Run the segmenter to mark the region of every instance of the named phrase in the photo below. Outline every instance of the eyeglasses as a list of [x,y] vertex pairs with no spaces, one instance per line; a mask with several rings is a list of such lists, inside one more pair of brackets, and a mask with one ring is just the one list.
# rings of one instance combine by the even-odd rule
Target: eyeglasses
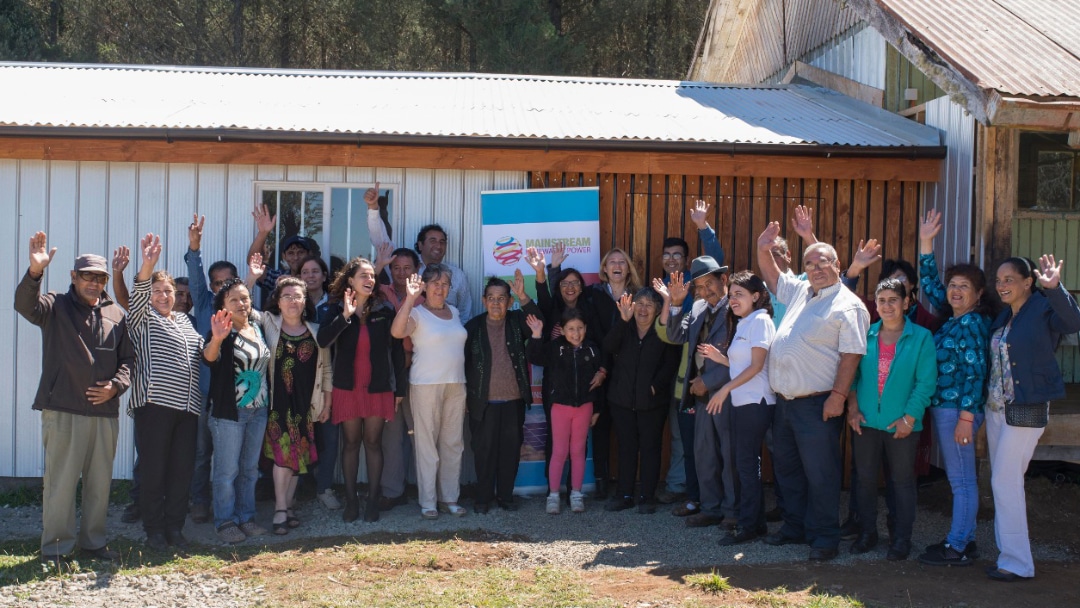
[[683,253],[675,252],[664,252],[662,255],[662,259],[667,260],[677,260],[675,261],[681,260],[685,257]]
[[568,280],[564,280],[559,283],[560,287],[565,288],[578,288],[583,284],[579,281],[574,280],[572,281]]
[[103,284],[107,284],[108,280],[108,275],[104,274],[87,271],[78,271],[77,276],[83,281]]
[[305,296],[301,295],[289,294],[284,294],[280,296],[280,300],[291,302],[302,302],[305,300]]
[[835,264],[836,260],[830,260],[826,258],[821,261],[816,263],[809,263],[811,262],[804,263],[803,267],[805,272],[811,272],[825,269],[831,267]]
[[509,298],[506,296],[489,296],[484,298],[486,302],[493,304],[500,304],[508,302]]

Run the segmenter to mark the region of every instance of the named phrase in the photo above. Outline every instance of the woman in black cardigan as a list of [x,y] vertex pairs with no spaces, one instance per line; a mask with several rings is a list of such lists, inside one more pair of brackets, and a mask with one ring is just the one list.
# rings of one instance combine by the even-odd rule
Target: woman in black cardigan
[[[516,270],[513,286],[498,277],[491,277],[485,287],[483,300],[486,312],[471,319],[465,326],[468,334],[465,346],[467,406],[477,477],[475,511],[480,514],[487,513],[493,499],[503,510],[516,510],[513,493],[523,439],[523,427],[526,407],[532,400],[525,346],[531,332],[526,322],[527,314],[543,318],[539,308],[527,295],[521,270]],[[509,310],[512,301],[511,292],[521,305],[521,310]]]
[[652,288],[642,288],[633,297],[628,293],[623,294],[617,303],[619,314],[604,339],[603,349],[614,358],[611,381],[607,392],[608,412],[613,421],[618,444],[618,472],[616,493],[605,506],[606,511],[620,511],[634,506],[633,492],[640,458],[640,493],[637,497],[638,513],[650,514],[655,512],[655,494],[660,472],[662,438],[672,384],[679,364],[680,348],[664,343],[655,332],[654,324],[663,304],[661,297]]
[[394,309],[384,301],[378,289],[374,267],[370,261],[357,257],[344,266],[335,277],[329,291],[334,301],[318,332],[317,340],[320,347],[335,346],[332,403],[332,423],[341,425],[344,436],[342,462],[346,499],[342,520],[350,523],[359,517],[359,501],[356,489],[361,444],[365,449],[369,490],[363,520],[373,522],[379,520],[379,495],[381,486],[382,460],[381,436],[384,422],[394,419],[405,391],[404,351],[400,340],[390,337],[390,326],[394,316]]

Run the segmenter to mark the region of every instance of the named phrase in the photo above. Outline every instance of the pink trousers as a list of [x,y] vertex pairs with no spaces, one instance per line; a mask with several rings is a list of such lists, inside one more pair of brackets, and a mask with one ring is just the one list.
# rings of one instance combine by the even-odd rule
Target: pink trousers
[[566,459],[569,455],[571,462],[571,470],[570,489],[581,491],[584,477],[588,434],[593,411],[593,403],[588,403],[575,407],[554,403],[551,410],[552,454],[549,467],[549,490],[554,493],[559,491]]

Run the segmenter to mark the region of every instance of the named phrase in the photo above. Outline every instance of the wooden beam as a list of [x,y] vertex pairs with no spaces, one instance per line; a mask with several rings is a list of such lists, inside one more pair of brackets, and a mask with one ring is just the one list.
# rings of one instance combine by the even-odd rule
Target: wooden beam
[[939,181],[942,161],[938,159],[811,157],[740,154],[584,150],[580,151],[369,145],[178,141],[108,139],[0,137],[0,158],[44,160],[226,164],[254,164],[453,169],[464,170],[533,171],[651,174],[704,175],[856,179],[892,181]]
[[883,107],[884,90],[866,85],[832,72],[799,61],[795,61],[782,82],[789,83],[796,77],[812,82],[818,85],[838,92],[847,96],[864,102],[879,108]]
[[983,174],[984,185],[982,191],[983,200],[978,203],[993,211],[993,228],[989,258],[990,263],[1002,260],[1012,254],[1012,223],[1016,205],[1017,193],[1019,143],[1018,132],[1014,129],[998,127],[987,127],[983,132],[982,158],[979,167]]

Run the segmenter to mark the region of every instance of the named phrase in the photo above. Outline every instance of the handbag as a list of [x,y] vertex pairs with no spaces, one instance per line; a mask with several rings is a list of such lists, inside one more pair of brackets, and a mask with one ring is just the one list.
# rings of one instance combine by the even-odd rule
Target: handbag
[[1005,413],[1006,423],[1010,426],[1032,428],[1043,428],[1048,425],[1049,401],[1045,402],[1027,404],[1005,403]]

